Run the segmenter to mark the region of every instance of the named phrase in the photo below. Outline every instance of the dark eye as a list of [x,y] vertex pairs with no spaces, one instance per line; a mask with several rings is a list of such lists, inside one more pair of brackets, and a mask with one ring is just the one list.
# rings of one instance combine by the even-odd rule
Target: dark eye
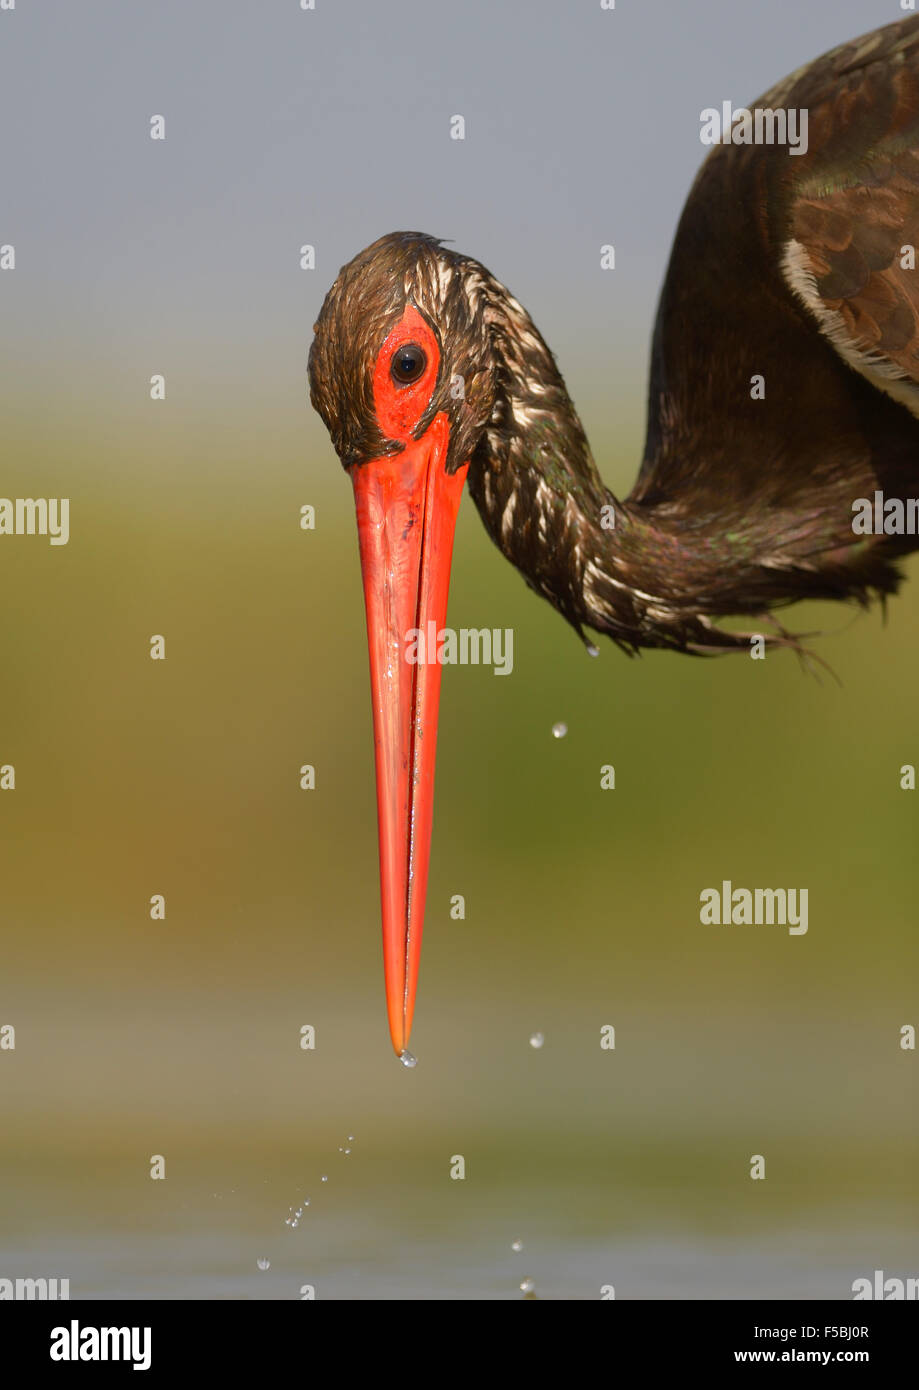
[[426,354],[418,344],[408,343],[398,347],[391,360],[390,370],[393,380],[398,387],[410,384],[418,380],[424,372],[427,362]]

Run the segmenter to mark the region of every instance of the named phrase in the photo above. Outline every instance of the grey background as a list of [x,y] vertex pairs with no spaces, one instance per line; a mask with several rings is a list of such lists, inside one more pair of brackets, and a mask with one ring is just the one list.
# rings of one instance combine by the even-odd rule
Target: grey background
[[[702,662],[654,652],[632,663],[605,641],[597,661],[495,551],[467,500],[457,526],[450,625],[514,628],[514,675],[458,666],[444,672],[431,882],[410,1073],[392,1058],[384,1020],[367,660],[351,490],[306,395],[306,359],[316,310],[339,265],[382,233],[402,227],[449,237],[512,287],[556,352],[608,483],[627,492],[643,445],[647,359],[655,302],[680,206],[702,158],[700,110],[749,100],[821,51],[901,15],[896,5],[835,0],[671,3],[350,3],[57,3],[24,0],[0,16],[0,243],[16,243],[16,273],[0,275],[0,495],[71,497],[70,545],[6,536],[0,544],[0,763],[17,765],[17,791],[0,793],[0,1024],[16,1023],[17,1051],[0,1053],[0,1277],[70,1277],[73,1296],[293,1298],[307,1281],[325,1298],[516,1298],[527,1275],[545,1298],[650,1297],[849,1297],[854,1277],[915,1274],[916,1069],[897,1032],[915,1018],[917,801],[896,779],[916,750],[916,574],[882,619],[825,606],[790,615],[841,677],[818,684],[787,659]],[[809,887],[809,934],[699,926],[698,891],[722,882]],[[295,1233],[283,1218],[308,1195],[313,1204]],[[148,660],[151,633],[167,635],[167,662]],[[149,402],[152,373],[166,373],[167,402]],[[150,923],[149,897],[166,893],[166,923]],[[616,792],[598,790],[598,767],[616,764]],[[296,786],[303,762],[318,768],[314,794]],[[296,526],[304,502],[318,507],[315,533]],[[151,114],[167,117],[166,142],[148,140]],[[301,1025],[317,1027],[316,1053],[298,1050]],[[467,1181],[449,1180],[449,1157],[466,1154]],[[616,244],[617,270],[599,270],[599,247]],[[754,1153],[767,1156],[766,1183],[748,1178]],[[617,1027],[615,1054],[597,1046],[604,1023]],[[166,1182],[147,1176],[154,1153],[167,1156]],[[452,114],[466,116],[466,142],[449,140]],[[314,273],[297,266],[304,242],[318,251]],[[466,921],[448,917],[455,892],[467,896]]]

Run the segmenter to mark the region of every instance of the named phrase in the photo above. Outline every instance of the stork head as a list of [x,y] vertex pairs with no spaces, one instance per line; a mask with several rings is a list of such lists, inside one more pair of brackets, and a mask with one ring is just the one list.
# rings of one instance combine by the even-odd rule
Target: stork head
[[405,1054],[412,1022],[423,922],[431,829],[440,668],[427,635],[440,632],[445,622],[455,520],[471,454],[491,414],[494,397],[492,345],[486,322],[481,268],[444,249],[435,239],[420,234],[394,233],[378,240],[343,268],[320,309],[309,361],[310,394],[354,487],[369,640],[376,761],[385,980],[391,1040],[398,1055]]
[[420,233],[398,232],[380,238],[343,267],[326,296],[315,326],[309,361],[310,399],[329,431],[334,446],[346,470],[401,453],[423,438],[437,415],[444,414],[449,437],[442,465],[451,477],[471,455],[491,413],[495,395],[493,343],[488,321],[486,286],[490,278],[478,263],[448,250],[438,240]]

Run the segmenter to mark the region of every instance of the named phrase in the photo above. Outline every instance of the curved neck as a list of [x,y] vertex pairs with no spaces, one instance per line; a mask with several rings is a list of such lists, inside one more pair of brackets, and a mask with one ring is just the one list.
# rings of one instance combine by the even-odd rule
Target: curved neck
[[667,525],[667,519],[636,503],[618,501],[602,481],[578,416],[551,353],[526,311],[498,281],[489,276],[485,282],[485,320],[490,333],[495,376],[495,402],[491,417],[472,454],[468,478],[469,491],[494,542],[536,591],[548,599],[586,641],[584,627],[605,633],[630,653],[648,645],[701,653],[749,647],[748,635],[721,631],[709,619],[719,613],[762,610],[759,594],[747,606],[722,606],[724,576],[736,571],[739,557],[729,551],[717,554],[710,540],[701,544],[691,527]]

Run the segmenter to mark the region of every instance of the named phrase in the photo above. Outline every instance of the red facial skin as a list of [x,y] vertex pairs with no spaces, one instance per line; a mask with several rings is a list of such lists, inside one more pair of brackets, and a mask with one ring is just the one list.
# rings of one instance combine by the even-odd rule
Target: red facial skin
[[[407,1049],[415,1003],[429,860],[441,667],[425,642],[424,664],[407,659],[416,646],[409,636],[413,629],[427,635],[432,621],[439,633],[445,622],[455,523],[469,462],[449,476],[445,469],[450,433],[449,416],[440,411],[417,441],[412,435],[431,400],[438,374],[439,350],[435,336],[419,312],[410,304],[381,347],[374,367],[373,391],[377,420],[384,435],[405,445],[404,451],[349,467],[355,494],[370,657],[378,810],[384,967],[390,1034],[397,1056]],[[394,352],[407,343],[417,344],[426,353],[426,366],[416,382],[399,386],[390,372]]]

